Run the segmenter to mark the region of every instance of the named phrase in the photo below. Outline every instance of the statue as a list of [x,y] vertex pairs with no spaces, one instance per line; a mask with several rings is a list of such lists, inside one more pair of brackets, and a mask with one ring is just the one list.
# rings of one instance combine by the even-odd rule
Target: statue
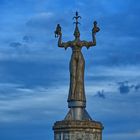
[[73,23],[76,25],[75,28],[74,34],[75,38],[73,41],[63,42],[62,41],[62,35],[61,28],[60,24],[57,25],[55,33],[55,37],[58,37],[58,47],[66,49],[71,46],[72,52],[71,58],[69,66],[70,76],[70,83],[68,99],[68,103],[75,101],[84,102],[82,103],[86,102],[85,92],[84,85],[84,75],[85,61],[83,55],[81,51],[82,47],[84,47],[84,46],[88,49],[91,47],[96,45],[96,36],[95,38],[96,32],[98,32],[100,30],[98,26],[97,28],[97,23],[98,22],[94,21],[94,25],[92,31],[92,41],[88,41],[90,42],[83,40],[81,42],[80,37],[80,32],[78,27],[79,21],[78,23],[78,19],[82,17],[78,15],[78,12],[76,12],[76,16],[73,17],[73,19],[77,20]]
[[92,35],[92,41],[90,41],[80,40],[80,30],[79,32],[78,24],[80,24],[78,20],[78,19],[82,17],[78,15],[78,12],[76,12],[76,15],[72,18],[76,20],[74,21],[75,26],[76,24],[74,33],[75,39],[71,41],[65,42],[62,41],[62,33],[60,24],[58,24],[54,33],[55,33],[55,37],[59,38],[58,39],[58,47],[66,49],[71,46],[72,52],[71,58],[69,66],[70,76],[70,82],[68,100],[68,107],[70,108],[64,119],[64,120],[55,122],[53,127],[54,133],[54,140],[67,140],[65,139],[74,140],[102,140],[102,132],[103,126],[101,122],[96,121],[91,118],[86,109],[86,101],[84,85],[84,75],[85,61],[82,53],[81,50],[84,46],[88,49],[91,47],[96,45],[96,36],[95,38],[96,33],[100,30],[98,26],[96,21],[95,20],[93,24]]

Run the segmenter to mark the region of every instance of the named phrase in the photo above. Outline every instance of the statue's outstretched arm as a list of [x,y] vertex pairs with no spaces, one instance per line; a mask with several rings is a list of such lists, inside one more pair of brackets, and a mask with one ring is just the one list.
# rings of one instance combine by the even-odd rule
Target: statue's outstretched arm
[[88,47],[87,48],[88,50],[89,47],[96,46],[96,38],[94,32],[92,35],[93,40],[91,41],[82,41],[82,46]]
[[66,49],[71,46],[71,41],[66,42],[62,42],[62,35],[60,23],[59,25],[58,23],[56,29],[54,33],[55,33],[55,37],[56,37],[60,38],[58,40],[58,47],[65,48]]
[[62,42],[62,34],[60,34],[58,41],[58,47],[59,47],[67,49],[69,47],[71,47],[71,41],[66,42]]
[[92,41],[91,42],[83,41],[82,42],[82,46],[86,46],[88,50],[89,47],[96,46],[96,36],[95,36],[98,31],[99,33],[100,29],[97,25],[97,23],[98,22],[94,21],[94,25],[92,31]]

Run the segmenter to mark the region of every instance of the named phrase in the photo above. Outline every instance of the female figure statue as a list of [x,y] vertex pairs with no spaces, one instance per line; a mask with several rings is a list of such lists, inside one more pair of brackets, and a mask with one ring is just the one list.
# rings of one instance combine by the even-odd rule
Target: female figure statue
[[59,37],[58,42],[58,47],[68,49],[66,48],[71,47],[72,51],[71,59],[70,62],[69,66],[70,76],[70,84],[69,91],[68,102],[76,101],[85,102],[86,102],[85,92],[84,83],[84,75],[85,61],[82,53],[81,50],[83,46],[87,47],[87,49],[92,46],[94,46],[96,45],[96,41],[95,34],[100,30],[97,26],[97,22],[95,20],[94,25],[94,26],[92,30],[92,41],[88,42],[83,40],[82,42],[80,39],[80,33],[78,27],[79,21],[78,23],[78,18],[80,18],[80,15],[79,17],[77,12],[75,17],[76,21],[75,23],[76,25],[74,33],[75,39],[73,41],[63,42],[62,41],[62,34],[60,25],[58,24],[55,32],[55,36],[58,37]]

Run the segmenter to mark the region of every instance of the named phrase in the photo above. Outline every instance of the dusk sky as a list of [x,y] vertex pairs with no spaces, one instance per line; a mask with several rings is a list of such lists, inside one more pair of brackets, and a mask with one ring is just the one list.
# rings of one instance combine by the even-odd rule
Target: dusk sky
[[96,34],[97,40],[97,45],[89,49],[83,48],[82,51],[86,61],[85,78],[85,86],[87,101],[87,110],[93,119],[102,122],[104,126],[103,135],[103,140],[140,140],[140,53],[140,0],[0,0],[0,140],[53,140],[53,132],[52,127],[55,121],[63,120],[68,110],[67,103],[67,99],[69,87],[69,62],[71,55],[71,48],[66,50],[57,47],[57,40],[54,36],[54,31],[58,22],[62,27],[63,41],[68,41],[74,39],[73,33],[74,27],[72,18],[77,10],[82,17],[79,27],[81,35],[81,40],[92,40],[91,32],[93,25],[93,21],[96,20],[101,30]]

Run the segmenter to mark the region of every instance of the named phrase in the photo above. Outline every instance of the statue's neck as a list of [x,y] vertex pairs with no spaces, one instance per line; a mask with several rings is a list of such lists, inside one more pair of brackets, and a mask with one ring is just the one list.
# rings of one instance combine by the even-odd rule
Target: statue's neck
[[80,37],[75,37],[75,40],[73,41],[80,41]]

